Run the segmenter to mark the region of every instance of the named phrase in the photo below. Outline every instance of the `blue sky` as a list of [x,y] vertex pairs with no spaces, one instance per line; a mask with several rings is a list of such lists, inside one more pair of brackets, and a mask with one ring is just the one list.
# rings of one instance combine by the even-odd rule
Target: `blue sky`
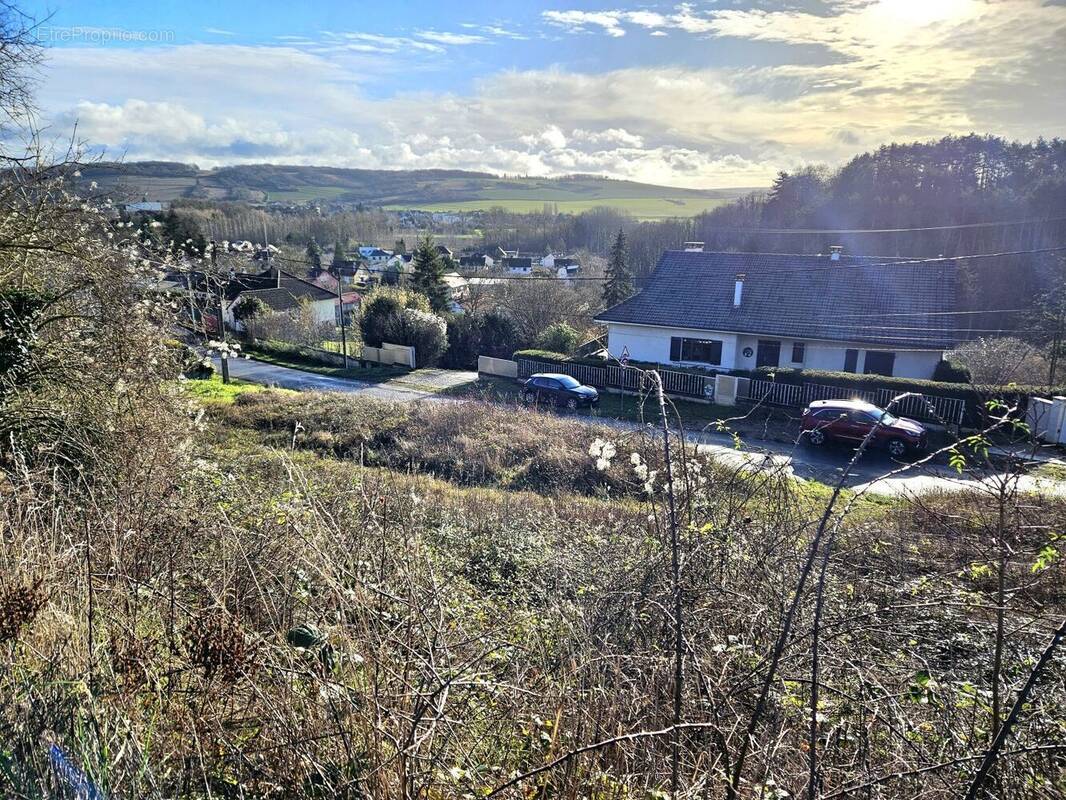
[[614,3],[424,2],[88,2],[81,0],[22,5],[41,25],[38,36],[49,48],[37,90],[42,119],[57,138],[74,131],[87,148],[115,157],[192,161],[204,166],[245,161],[383,168],[447,167],[542,175],[588,172],[693,187],[765,185],[776,171],[811,162],[838,163],[854,153],[887,142],[978,131],[1025,139],[1062,134],[1066,118],[1059,87],[1066,65],[1066,7],[1041,0],[811,0],[793,4],[774,0],[631,4]]

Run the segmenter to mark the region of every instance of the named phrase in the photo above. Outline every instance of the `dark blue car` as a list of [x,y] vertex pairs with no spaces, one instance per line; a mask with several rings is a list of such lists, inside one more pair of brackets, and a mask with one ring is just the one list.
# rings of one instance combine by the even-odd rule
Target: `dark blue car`
[[581,407],[590,407],[598,404],[599,396],[596,389],[582,384],[571,376],[551,373],[539,373],[531,376],[524,382],[521,395],[524,402],[528,404],[543,404],[575,410]]

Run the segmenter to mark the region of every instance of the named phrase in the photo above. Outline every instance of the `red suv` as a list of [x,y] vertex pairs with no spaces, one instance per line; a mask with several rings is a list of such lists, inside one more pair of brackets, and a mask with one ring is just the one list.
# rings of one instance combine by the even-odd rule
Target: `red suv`
[[898,417],[871,404],[857,400],[820,400],[813,402],[804,410],[801,425],[801,436],[814,445],[821,445],[832,439],[859,443],[880,423],[871,440],[871,445],[883,447],[894,457],[902,457],[909,452],[924,450],[927,444],[927,432],[921,424],[913,420]]

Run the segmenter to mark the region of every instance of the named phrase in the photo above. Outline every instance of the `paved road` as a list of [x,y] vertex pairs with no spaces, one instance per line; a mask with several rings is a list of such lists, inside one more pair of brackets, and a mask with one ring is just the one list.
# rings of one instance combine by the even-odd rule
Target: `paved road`
[[[814,448],[745,438],[742,450],[736,450],[732,436],[712,431],[688,431],[685,437],[722,462],[739,465],[772,464],[799,478],[833,485],[838,481],[851,455],[851,451],[843,447]],[[233,377],[266,385],[299,390],[337,391],[397,402],[457,402],[456,398],[444,397],[429,390],[393,381],[381,384],[331,377],[252,360],[231,360],[230,370]],[[869,451],[852,471],[846,484],[851,488],[876,494],[900,496],[914,495],[933,490],[951,490],[982,487],[982,479],[967,475],[960,476],[943,463],[924,465],[891,477],[883,477],[903,466],[880,451]],[[1066,494],[1066,484],[1037,479],[1026,476],[1021,478],[1020,489]],[[593,418],[590,423],[605,425],[623,431],[638,431],[641,426],[636,422],[606,418]],[[469,380],[476,380],[476,373],[466,373]]]

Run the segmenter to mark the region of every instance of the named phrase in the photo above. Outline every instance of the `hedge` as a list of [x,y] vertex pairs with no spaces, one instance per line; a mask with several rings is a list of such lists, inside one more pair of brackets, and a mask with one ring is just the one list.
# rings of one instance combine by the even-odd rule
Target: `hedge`
[[763,367],[756,370],[736,371],[733,374],[790,384],[812,383],[864,390],[887,389],[962,400],[966,402],[966,424],[981,424],[986,403],[994,398],[1023,409],[1027,406],[1028,399],[1033,396],[1045,397],[1066,394],[1066,386],[1047,388],[1042,386],[1022,385],[1011,385],[995,387],[933,381],[929,380],[831,371]]
[[[617,361],[589,357],[571,356],[556,352],[537,349],[526,349],[513,352],[512,359],[525,358],[543,361],[560,362],[602,367],[617,366]],[[727,374],[720,370],[680,366],[633,360],[628,361],[628,366],[651,370],[667,370],[692,374],[705,375]]]
[[[1049,397],[1055,395],[1066,395],[1066,386],[1047,388],[1042,386],[1016,385],[997,387],[978,387],[968,384],[833,371],[765,367],[754,370],[718,371],[720,373],[797,385],[812,383],[862,390],[891,389],[900,393],[911,392],[966,401],[968,421],[976,421],[989,398],[998,398],[1011,405],[1024,404],[1030,396]],[[602,367],[610,364],[604,360],[584,357],[570,357],[551,351],[528,349],[514,352],[513,358],[529,358],[543,361],[575,363]],[[629,365],[650,369],[663,369],[707,375],[717,371],[642,362],[631,361]]]

